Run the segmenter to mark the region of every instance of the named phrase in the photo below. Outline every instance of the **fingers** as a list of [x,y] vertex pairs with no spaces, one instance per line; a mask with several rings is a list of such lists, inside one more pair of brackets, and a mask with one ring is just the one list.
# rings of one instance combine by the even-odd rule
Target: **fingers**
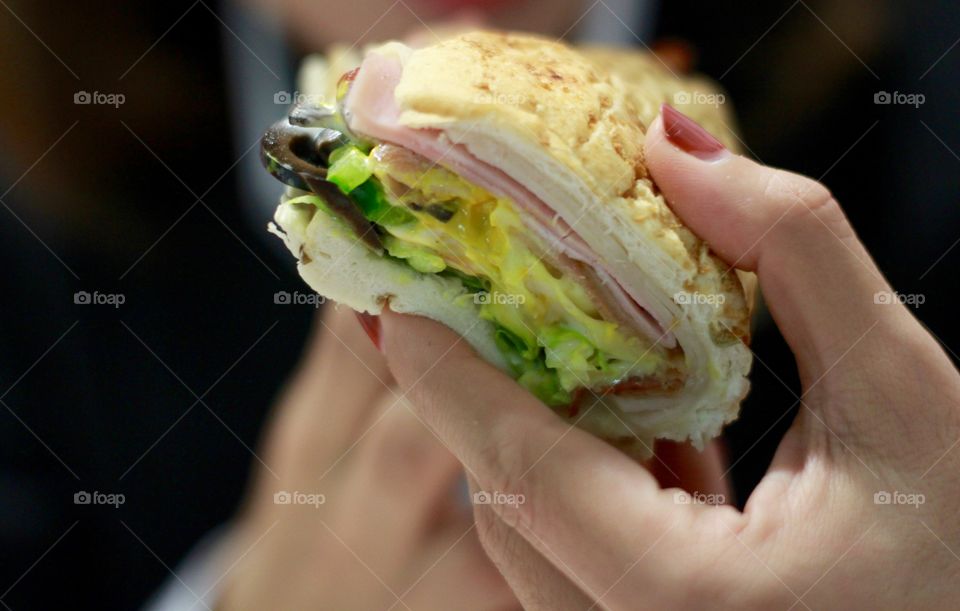
[[352,309],[335,305],[326,311],[319,321],[311,340],[307,355],[298,373],[298,380],[315,389],[320,389],[329,394],[331,389],[355,402],[360,402],[361,391],[369,389],[359,385],[344,394],[342,382],[366,381],[371,389],[378,392],[393,382],[384,357],[376,348]]
[[[535,549],[515,530],[504,523],[488,504],[474,504],[474,514],[480,542],[489,557],[504,576],[525,609],[548,609],[560,611],[567,609],[589,609],[597,598],[589,597],[567,577]],[[481,489],[473,478],[468,476],[471,494],[476,494]]]
[[[313,481],[348,447],[354,442],[392,380],[384,358],[375,348],[349,308],[328,307],[317,321],[304,356],[281,402],[268,438],[268,453],[276,459],[267,461],[275,471],[293,471]],[[274,460],[282,464],[274,467]]]
[[445,504],[446,498],[455,494],[454,485],[462,471],[459,462],[426,427],[398,395],[390,394],[383,398],[381,411],[377,414],[352,451],[349,476],[343,487],[341,505],[350,513],[341,521],[354,525],[364,533],[363,537],[373,547],[371,554],[388,542],[408,548],[423,535],[439,517],[439,508]]
[[762,291],[779,326],[797,356],[803,373],[816,380],[877,321],[884,318],[890,324],[903,324],[911,317],[901,308],[878,308],[873,295],[890,290],[827,188],[809,178],[757,164],[745,158],[731,154],[696,125],[671,107],[665,105],[661,116],[649,127],[645,148],[648,168],[673,210],[729,264],[758,273]]
[[[671,494],[660,490],[652,475],[615,449],[565,423],[510,378],[478,358],[458,336],[445,327],[423,318],[398,315],[388,311],[381,316],[384,346],[393,374],[420,414],[454,452],[485,492],[523,498],[523,503],[490,503],[490,507],[506,525],[517,529],[535,549],[556,559],[555,566],[570,577],[576,576],[598,591],[632,562],[640,551],[673,537],[711,537],[708,533],[694,534],[691,511],[678,511]],[[658,571],[673,562],[669,560],[636,578],[654,587]],[[589,545],[584,545],[584,528],[589,528]],[[642,523],[642,529],[627,526]]]

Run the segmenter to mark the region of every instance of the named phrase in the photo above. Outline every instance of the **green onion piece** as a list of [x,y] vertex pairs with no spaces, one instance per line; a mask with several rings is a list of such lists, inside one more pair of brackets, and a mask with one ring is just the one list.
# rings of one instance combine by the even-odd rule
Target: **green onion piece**
[[330,165],[327,172],[327,180],[336,184],[344,194],[349,194],[357,187],[369,179],[372,173],[367,157],[361,150],[354,146],[343,146],[334,150],[330,155]]

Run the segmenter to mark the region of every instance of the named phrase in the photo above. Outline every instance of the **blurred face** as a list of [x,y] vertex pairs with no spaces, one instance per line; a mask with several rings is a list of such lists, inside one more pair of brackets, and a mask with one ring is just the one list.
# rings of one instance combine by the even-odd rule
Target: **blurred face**
[[452,0],[371,0],[345,4],[331,0],[244,0],[272,18],[279,20],[297,42],[308,50],[320,49],[332,43],[361,44],[395,38],[419,37],[425,29],[430,40],[434,38],[431,31],[439,33],[447,26],[468,27],[484,24],[491,27],[539,32],[549,35],[562,36],[590,6],[579,0]]

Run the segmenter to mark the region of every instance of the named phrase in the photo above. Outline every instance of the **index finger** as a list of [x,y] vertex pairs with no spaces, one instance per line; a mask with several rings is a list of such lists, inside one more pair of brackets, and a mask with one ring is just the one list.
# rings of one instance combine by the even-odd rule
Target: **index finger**
[[[671,492],[661,490],[651,474],[614,448],[561,420],[511,378],[479,358],[462,339],[449,329],[425,318],[397,315],[385,309],[382,317],[383,343],[388,363],[400,387],[424,419],[457,456],[488,498],[496,513],[572,579],[579,579],[601,592],[610,586],[609,581],[637,560],[638,554],[668,539],[710,536],[693,534],[694,510],[688,505],[676,505]],[[648,572],[637,569],[634,578],[655,584],[673,559],[658,558]],[[685,559],[682,573],[692,570],[690,557]]]

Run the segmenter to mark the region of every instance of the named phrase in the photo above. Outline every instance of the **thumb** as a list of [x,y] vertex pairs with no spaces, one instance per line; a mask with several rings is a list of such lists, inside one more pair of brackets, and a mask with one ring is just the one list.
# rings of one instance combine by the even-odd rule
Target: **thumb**
[[807,384],[821,377],[880,321],[906,325],[913,321],[903,308],[891,306],[877,293],[889,295],[889,287],[853,231],[835,199],[824,185],[807,177],[764,166],[732,153],[689,118],[666,104],[648,130],[645,147],[648,168],[672,209],[731,266],[755,272],[772,314],[798,360],[801,374]]

